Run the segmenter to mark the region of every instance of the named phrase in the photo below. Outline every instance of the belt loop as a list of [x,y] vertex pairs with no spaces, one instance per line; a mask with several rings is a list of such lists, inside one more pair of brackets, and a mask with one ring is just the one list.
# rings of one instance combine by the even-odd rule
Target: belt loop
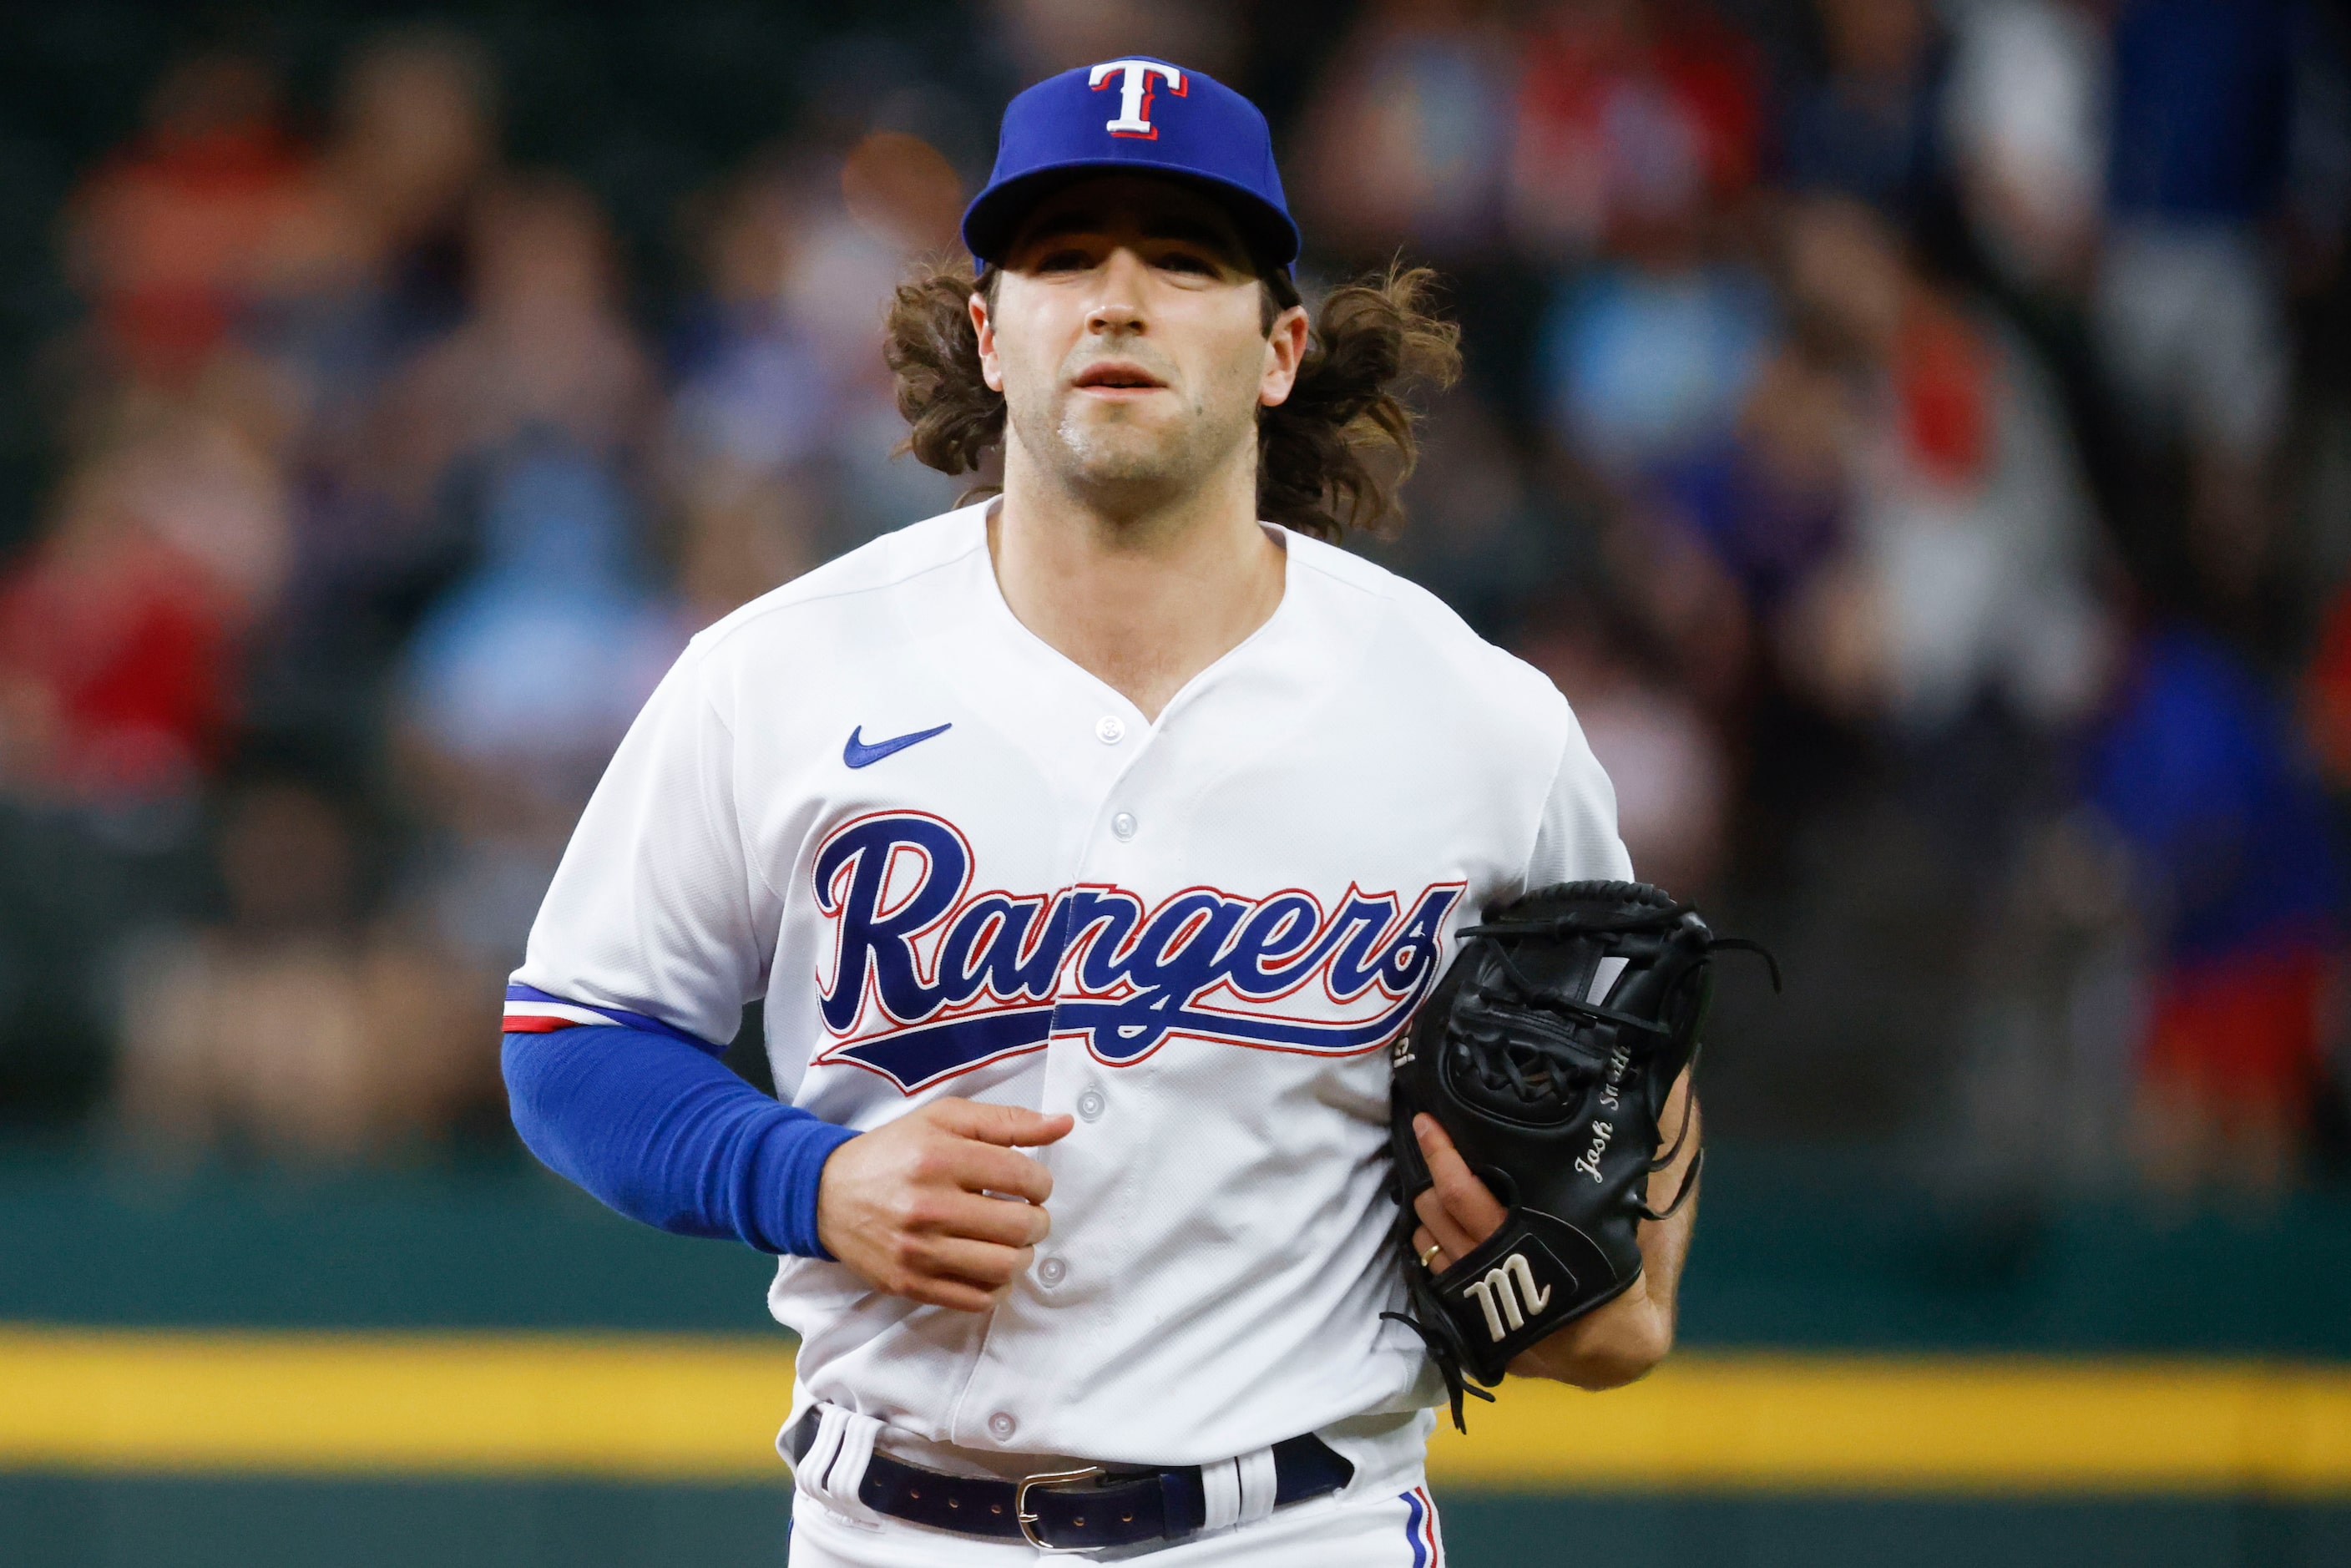
[[1232,1462],[1238,1479],[1238,1522],[1250,1523],[1269,1518],[1275,1509],[1278,1482],[1278,1467],[1273,1449],[1266,1448],[1239,1456]]
[[872,1517],[859,1497],[859,1489],[870,1464],[882,1421],[830,1403],[817,1406],[820,1417],[816,1436],[794,1470],[799,1487],[818,1500],[856,1520]]
[[1213,1531],[1228,1528],[1239,1521],[1242,1516],[1243,1495],[1240,1471],[1237,1460],[1205,1462],[1200,1468],[1204,1501],[1203,1531]]
[[876,1417],[843,1410],[843,1429],[839,1451],[825,1478],[825,1490],[840,1506],[865,1512],[858,1493],[869,1466],[882,1422]]
[[813,1419],[813,1429],[792,1465],[796,1482],[812,1495],[820,1495],[821,1479],[838,1452],[841,1428],[834,1413],[837,1407],[819,1403],[809,1413]]

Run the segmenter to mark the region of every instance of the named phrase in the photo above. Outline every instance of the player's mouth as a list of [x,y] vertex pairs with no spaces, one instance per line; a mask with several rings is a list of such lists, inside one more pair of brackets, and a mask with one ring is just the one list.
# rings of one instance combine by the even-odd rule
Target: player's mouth
[[1112,401],[1123,401],[1140,398],[1156,391],[1165,390],[1165,382],[1132,361],[1104,361],[1090,365],[1074,378],[1073,384],[1077,390]]

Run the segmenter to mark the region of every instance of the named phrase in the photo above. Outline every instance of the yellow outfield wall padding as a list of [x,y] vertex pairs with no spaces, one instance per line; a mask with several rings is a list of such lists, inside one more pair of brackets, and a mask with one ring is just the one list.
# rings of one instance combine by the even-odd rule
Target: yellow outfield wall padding
[[1641,1384],[1596,1396],[1553,1385],[1507,1386],[1496,1406],[1471,1405],[1469,1437],[1444,1429],[1431,1446],[1431,1472],[1440,1480],[1495,1488],[2210,1493],[2351,1496],[2351,1370],[2249,1363],[1948,1357],[1688,1356],[1672,1362]]
[[[1641,1385],[1603,1395],[1513,1381],[1495,1406],[1471,1403],[1469,1437],[1441,1429],[1430,1450],[1437,1483],[1465,1489],[2209,1494],[2351,1499],[2351,1368],[2228,1361],[1684,1354]],[[367,1475],[570,1475],[783,1484],[771,1441],[790,1404],[792,1342],[786,1338],[507,1334],[190,1333],[0,1327],[0,1469]]]
[[782,1477],[771,1441],[792,1396],[792,1343],[788,1340],[512,1335],[203,1334],[0,1330],[0,1466],[77,1469],[429,1474],[544,1473],[683,1479]]

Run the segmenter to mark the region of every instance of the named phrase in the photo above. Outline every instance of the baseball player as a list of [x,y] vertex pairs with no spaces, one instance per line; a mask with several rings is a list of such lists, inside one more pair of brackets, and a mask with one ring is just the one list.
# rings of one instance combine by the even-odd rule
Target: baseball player
[[[799,1337],[796,1396],[778,1444],[795,1470],[794,1564],[1007,1565],[1066,1549],[1192,1565],[1436,1564],[1443,1554],[1422,1462],[1442,1384],[1406,1325],[1387,1145],[1392,1046],[1480,908],[1545,883],[1628,875],[1611,788],[1559,693],[1417,589],[1330,543],[1347,517],[1376,517],[1412,445],[1397,378],[1447,368],[1448,330],[1419,315],[1413,275],[1336,291],[1311,324],[1289,271],[1299,249],[1261,114],[1228,88],[1166,61],[1132,57],[1054,76],[1011,102],[993,174],[963,221],[978,272],[941,270],[900,289],[889,346],[918,456],[954,471],[1001,452],[1001,493],[882,538],[747,605],[696,637],[631,729],[577,829],[508,992],[506,1066],[517,1125],[539,1157],[623,1212],[684,1234],[730,1236],[780,1257],[768,1305]],[[1689,1209],[1643,1228],[1636,1287],[1519,1357],[1512,1369],[1602,1387],[1635,1377],[1666,1353]],[[1425,1118],[1421,1145],[1437,1185],[1416,1199],[1416,1267],[1441,1270],[1497,1228],[1504,1210]],[[717,1061],[750,998],[762,998],[778,1104]]]

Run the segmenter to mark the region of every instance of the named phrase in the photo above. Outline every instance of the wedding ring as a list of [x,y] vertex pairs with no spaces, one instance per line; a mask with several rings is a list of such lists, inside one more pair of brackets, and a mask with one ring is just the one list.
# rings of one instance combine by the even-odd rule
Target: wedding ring
[[1441,1243],[1432,1242],[1430,1246],[1420,1254],[1419,1260],[1424,1270],[1431,1269],[1431,1260],[1442,1251]]

